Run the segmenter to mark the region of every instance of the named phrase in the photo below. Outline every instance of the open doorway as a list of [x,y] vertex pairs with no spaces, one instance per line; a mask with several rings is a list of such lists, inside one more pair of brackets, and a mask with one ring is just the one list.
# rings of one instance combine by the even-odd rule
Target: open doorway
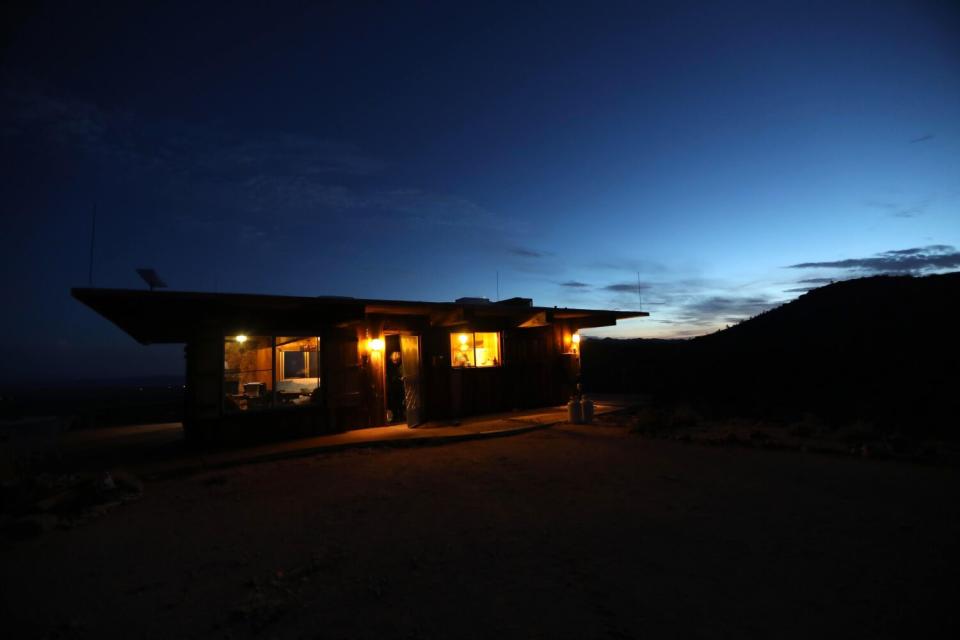
[[419,425],[422,420],[420,373],[420,343],[419,336],[395,335],[387,335],[385,338],[386,416],[388,424],[406,424],[411,427]]

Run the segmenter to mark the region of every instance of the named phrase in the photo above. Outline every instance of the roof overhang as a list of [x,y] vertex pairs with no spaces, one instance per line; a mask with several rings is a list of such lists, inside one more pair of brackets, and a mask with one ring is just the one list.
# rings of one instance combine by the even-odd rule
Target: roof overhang
[[476,304],[361,299],[334,297],[307,297],[248,294],[135,290],[121,289],[74,288],[72,295],[143,344],[162,343],[185,343],[197,336],[214,332],[225,334],[307,334],[324,326],[339,326],[361,321],[370,316],[401,316],[419,318],[428,326],[450,327],[524,328],[545,326],[561,320],[577,328],[615,325],[618,319],[648,316],[646,312],[535,307],[527,305],[490,303]]

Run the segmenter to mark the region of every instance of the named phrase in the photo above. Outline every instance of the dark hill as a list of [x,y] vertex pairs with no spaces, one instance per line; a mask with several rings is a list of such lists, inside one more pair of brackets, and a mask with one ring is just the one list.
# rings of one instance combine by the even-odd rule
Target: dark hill
[[722,331],[687,341],[669,342],[597,340],[584,342],[584,383],[587,390],[652,393],[660,400],[689,402],[718,413],[787,418],[810,411],[834,422],[865,421],[881,427],[948,435],[960,409],[960,333],[957,329],[960,309],[960,272],[922,277],[880,276],[840,282],[810,291],[797,299]]

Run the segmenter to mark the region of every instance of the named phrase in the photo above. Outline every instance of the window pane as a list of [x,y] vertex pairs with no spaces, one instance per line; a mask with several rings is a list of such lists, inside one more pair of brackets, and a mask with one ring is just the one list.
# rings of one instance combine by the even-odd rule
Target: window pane
[[451,354],[451,367],[496,367],[501,365],[500,334],[496,332],[464,332],[450,334]]
[[278,406],[289,406],[306,404],[320,401],[319,386],[320,388],[318,337],[276,337],[276,355],[277,377],[276,400]]
[[474,338],[472,333],[452,333],[450,337],[451,349],[451,365],[454,367],[475,367]]
[[487,333],[474,333],[475,355],[476,367],[495,367],[500,365],[500,355],[499,334],[494,332]]
[[224,408],[228,412],[262,409],[271,405],[273,377],[272,351],[272,336],[243,336],[226,336],[224,343]]

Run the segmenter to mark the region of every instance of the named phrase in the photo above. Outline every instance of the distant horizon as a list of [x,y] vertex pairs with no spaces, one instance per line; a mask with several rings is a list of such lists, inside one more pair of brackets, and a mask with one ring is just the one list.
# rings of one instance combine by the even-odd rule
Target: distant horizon
[[[0,392],[22,389],[32,389],[42,382],[47,389],[67,388],[79,385],[103,387],[123,383],[119,386],[137,386],[137,383],[160,382],[159,386],[182,383],[186,378],[181,364],[181,369],[177,371],[144,372],[139,374],[92,377],[59,378],[54,382],[49,382],[47,378],[34,376],[0,379]],[[672,337],[656,337],[593,335],[590,329],[583,330],[584,340],[642,340],[665,341],[687,341],[731,328],[742,322],[749,321],[752,317],[694,336]],[[841,282],[876,277],[925,277],[933,275],[960,274],[960,270],[934,274],[918,275],[895,273],[879,274],[857,278],[850,278],[834,281]],[[177,352],[182,356],[183,343],[158,345],[135,345],[143,350],[154,349]],[[216,292],[220,293],[234,293],[254,295],[272,295],[259,292]],[[768,311],[790,303],[794,300],[789,300],[776,307],[771,307]],[[826,283],[807,292],[828,286],[834,283]],[[192,293],[215,293],[204,291],[188,291]],[[134,338],[122,334],[132,341]],[[421,302],[433,302],[425,300]]]

